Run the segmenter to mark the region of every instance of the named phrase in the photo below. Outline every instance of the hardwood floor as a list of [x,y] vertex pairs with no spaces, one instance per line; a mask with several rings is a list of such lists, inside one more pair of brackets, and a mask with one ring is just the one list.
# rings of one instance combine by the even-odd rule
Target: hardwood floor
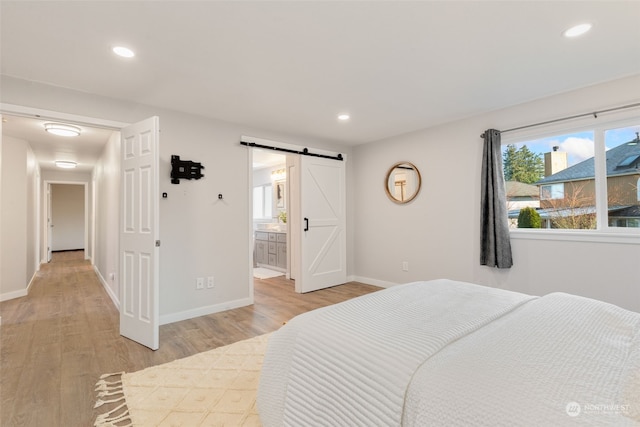
[[90,263],[84,260],[82,251],[55,253],[52,262],[41,267],[28,296],[0,303],[2,322],[0,329],[0,424],[4,427],[33,426],[61,427],[92,426],[98,411],[93,409],[95,396],[94,385],[102,373],[126,371],[131,372],[276,330],[286,321],[301,313],[375,291],[380,288],[355,282],[307,294],[295,294],[292,282],[282,278],[255,280],[255,305],[165,325],[160,328],[160,350],[152,351],[119,335],[119,314],[97,278]]

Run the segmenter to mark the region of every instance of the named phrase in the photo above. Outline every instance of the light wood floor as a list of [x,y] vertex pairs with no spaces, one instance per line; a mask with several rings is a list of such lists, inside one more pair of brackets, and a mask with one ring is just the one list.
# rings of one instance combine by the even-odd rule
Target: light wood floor
[[83,260],[83,251],[55,253],[52,262],[41,268],[28,296],[0,303],[2,322],[0,329],[0,425],[4,427],[33,426],[61,427],[92,426],[98,412],[93,407],[95,397],[94,386],[101,374],[122,371],[131,372],[276,330],[286,321],[301,313],[375,291],[380,288],[355,282],[307,294],[295,294],[292,281],[281,278],[255,281],[255,305],[162,326],[160,330],[160,349],[154,352],[119,335],[119,321],[118,312],[99,282],[89,262]]

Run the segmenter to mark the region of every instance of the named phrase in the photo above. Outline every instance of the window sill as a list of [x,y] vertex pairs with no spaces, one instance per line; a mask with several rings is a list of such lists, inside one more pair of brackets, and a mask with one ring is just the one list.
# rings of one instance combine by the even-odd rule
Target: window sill
[[562,230],[564,231],[554,230],[523,230],[510,230],[510,237],[515,240],[538,240],[561,241],[583,242],[602,243],[631,244],[637,245],[640,244],[640,232],[628,233],[621,232],[603,231]]

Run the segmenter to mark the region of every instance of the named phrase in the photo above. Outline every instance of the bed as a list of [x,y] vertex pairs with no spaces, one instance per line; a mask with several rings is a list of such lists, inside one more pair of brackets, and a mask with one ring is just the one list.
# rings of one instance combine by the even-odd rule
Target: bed
[[640,315],[609,304],[561,292],[538,297],[472,284],[442,279],[401,285],[297,316],[272,335],[266,352],[257,395],[258,409],[263,426],[472,426],[585,425],[640,426]]

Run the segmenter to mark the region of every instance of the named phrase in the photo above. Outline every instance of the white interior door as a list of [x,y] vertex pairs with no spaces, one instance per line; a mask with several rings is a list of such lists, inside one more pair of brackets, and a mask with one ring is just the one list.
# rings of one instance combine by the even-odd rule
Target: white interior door
[[300,159],[300,214],[302,231],[300,238],[300,277],[296,279],[296,291],[304,293],[346,283],[346,213],[345,162],[331,159],[303,155]]
[[120,300],[120,334],[154,350],[159,349],[159,276],[158,272],[159,236],[158,158],[159,154],[159,117],[152,117],[141,122],[129,126],[121,130],[121,203],[119,265],[121,289]]

